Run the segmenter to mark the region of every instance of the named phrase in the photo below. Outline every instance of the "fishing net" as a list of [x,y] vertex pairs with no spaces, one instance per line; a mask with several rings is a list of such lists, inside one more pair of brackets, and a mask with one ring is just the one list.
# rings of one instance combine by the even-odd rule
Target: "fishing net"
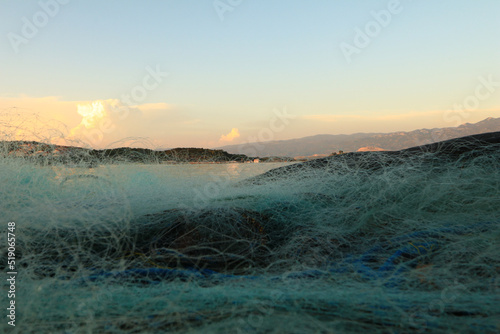
[[[11,154],[5,143],[0,160],[0,205],[4,228],[10,220],[16,222],[16,327],[8,326],[5,314],[0,329],[14,333],[156,333],[160,332],[249,333],[426,333],[495,333],[500,331],[500,301],[499,296],[500,250],[500,153],[497,133],[489,136],[477,137],[397,152],[350,153],[300,164],[292,164],[258,175],[249,164],[206,166],[146,166],[131,164],[70,167],[63,161],[46,166],[42,163]],[[0,239],[0,270],[7,273],[7,235]],[[4,293],[4,309],[9,305]]]

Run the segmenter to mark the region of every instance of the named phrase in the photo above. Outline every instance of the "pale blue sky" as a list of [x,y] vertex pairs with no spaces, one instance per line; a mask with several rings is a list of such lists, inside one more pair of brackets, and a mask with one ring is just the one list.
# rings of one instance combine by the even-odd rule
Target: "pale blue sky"
[[[296,117],[290,126],[274,134],[274,139],[284,139],[324,133],[385,132],[423,127],[455,126],[444,113],[474,93],[480,76],[500,82],[500,0],[400,1],[398,14],[391,14],[390,23],[370,40],[370,44],[352,56],[350,64],[339,48],[342,42],[354,45],[355,29],[365,30],[367,24],[375,22],[371,13],[387,9],[390,1],[331,1],[265,0],[219,1],[233,7],[220,18],[212,0],[156,1],[67,1],[38,30],[34,36],[13,48],[12,33],[22,37],[23,16],[33,23],[37,13],[43,10],[38,1],[0,1],[0,98],[4,98],[0,109],[17,105],[16,98],[29,99],[56,97],[59,103],[117,99],[142,83],[148,67],[158,67],[170,74],[138,104],[167,104],[163,111],[156,107],[154,116],[148,114],[147,108],[139,108],[145,117],[115,125],[125,129],[120,135],[145,136],[163,146],[217,146],[221,135],[237,128],[241,136],[233,142],[244,142],[268,124],[273,110],[285,108]],[[465,124],[490,116],[500,117],[500,87],[486,99],[481,99],[479,106],[461,118]],[[30,110],[62,119],[71,129],[81,121],[75,105],[56,114],[30,104]],[[57,0],[41,0],[43,4]]]

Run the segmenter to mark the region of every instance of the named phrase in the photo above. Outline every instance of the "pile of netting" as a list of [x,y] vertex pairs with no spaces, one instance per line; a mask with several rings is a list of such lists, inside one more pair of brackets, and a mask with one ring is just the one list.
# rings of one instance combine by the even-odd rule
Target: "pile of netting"
[[[496,333],[500,331],[500,252],[500,145],[494,141],[465,143],[456,142],[395,153],[380,152],[347,154],[273,170],[262,175],[235,182],[216,182],[213,178],[196,185],[178,175],[154,174],[131,165],[80,169],[61,166],[42,167],[6,156],[0,160],[0,207],[4,228],[9,221],[16,221],[16,327],[9,326],[4,314],[0,328],[15,333],[156,333],[160,332],[247,333],[420,333]],[[0,270],[8,272],[5,235],[1,240]]]

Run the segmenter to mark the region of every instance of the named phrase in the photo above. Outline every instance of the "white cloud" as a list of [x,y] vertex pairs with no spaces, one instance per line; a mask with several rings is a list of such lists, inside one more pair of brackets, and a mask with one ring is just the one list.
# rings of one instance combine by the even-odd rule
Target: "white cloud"
[[135,128],[137,128],[142,114],[138,108],[126,106],[116,99],[109,99],[77,104],[77,113],[82,117],[80,124],[72,129],[69,136],[70,140],[79,140],[86,146],[95,147],[105,147],[112,142],[131,136],[135,135]]
[[239,132],[237,128],[232,128],[231,132],[226,135],[222,135],[219,140],[221,142],[230,142],[234,140],[236,138],[240,137],[240,136]]
[[132,106],[128,106],[116,99],[111,99],[91,101],[65,101],[58,97],[52,96],[39,98],[21,95],[14,97],[8,97],[0,96],[0,140],[31,140],[49,142],[54,144],[101,148],[126,146],[132,140],[136,142],[141,141],[138,145],[151,148],[162,147],[201,146],[214,134],[201,118],[192,117],[190,110],[164,103],[148,103]]

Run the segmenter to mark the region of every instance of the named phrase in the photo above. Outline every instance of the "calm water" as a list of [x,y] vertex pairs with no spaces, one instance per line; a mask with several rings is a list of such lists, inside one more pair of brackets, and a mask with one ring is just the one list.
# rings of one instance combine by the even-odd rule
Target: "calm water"
[[[190,164],[168,165],[120,165],[102,166],[94,169],[80,168],[52,168],[51,173],[55,173],[53,178],[61,182],[61,189],[67,190],[69,194],[68,200],[90,200],[90,202],[111,203],[130,208],[134,214],[142,214],[182,207],[195,208],[204,207],[217,198],[224,197],[238,196],[238,189],[234,189],[233,185],[239,181],[291,163],[232,163],[230,164]],[[85,177],[90,175],[94,177]]]

